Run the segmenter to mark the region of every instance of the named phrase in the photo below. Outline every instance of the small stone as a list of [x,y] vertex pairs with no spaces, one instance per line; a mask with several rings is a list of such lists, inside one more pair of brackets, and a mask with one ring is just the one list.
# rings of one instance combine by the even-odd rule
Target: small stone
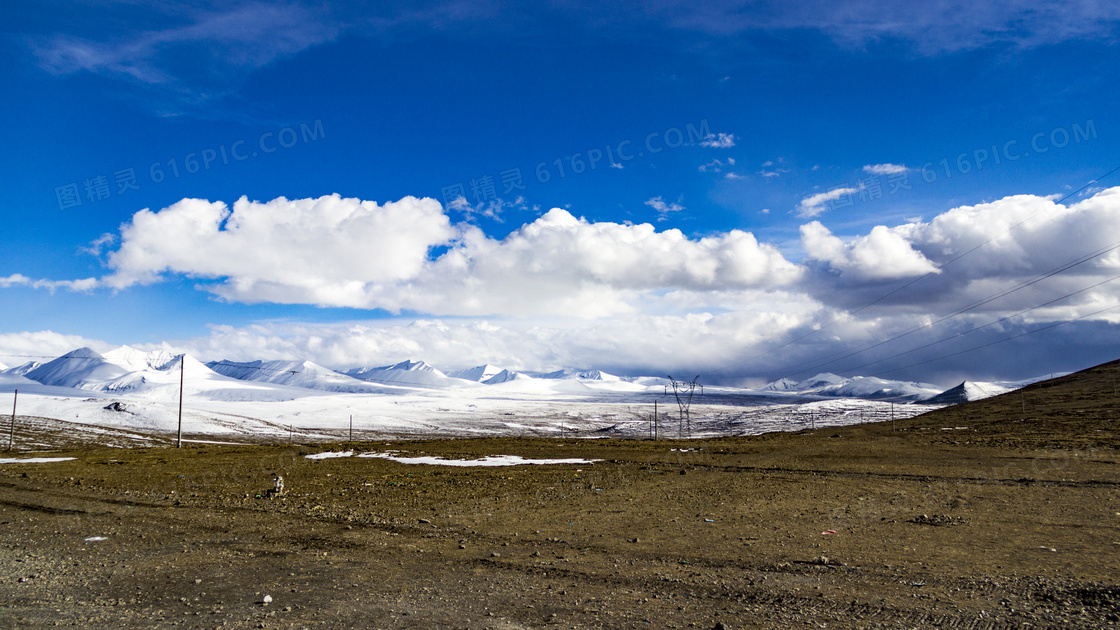
[[202,579],[195,579],[194,582],[196,584],[200,584],[202,581]]
[[425,518],[420,518],[419,517],[418,522],[422,524],[430,524],[432,520]]
[[499,558],[501,557],[501,554],[497,552],[492,552],[490,557]]
[[261,601],[262,605],[267,605],[271,603],[274,599],[269,595],[264,595]]

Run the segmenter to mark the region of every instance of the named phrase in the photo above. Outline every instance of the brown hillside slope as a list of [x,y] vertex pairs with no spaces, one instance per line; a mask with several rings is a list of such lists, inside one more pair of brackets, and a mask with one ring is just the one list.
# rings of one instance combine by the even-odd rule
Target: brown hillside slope
[[1120,433],[1116,430],[1120,417],[1120,360],[1103,364],[1065,376],[1033,384],[1025,388],[987,399],[952,406],[914,418],[913,426],[941,427],[968,426],[967,438],[961,439],[961,432],[945,436],[945,441],[1014,447],[1063,448],[1085,449],[1099,447],[1120,448]]

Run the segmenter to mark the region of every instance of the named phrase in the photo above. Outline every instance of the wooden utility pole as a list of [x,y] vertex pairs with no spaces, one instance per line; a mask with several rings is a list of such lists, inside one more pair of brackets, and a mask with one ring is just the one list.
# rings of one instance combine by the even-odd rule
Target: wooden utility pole
[[658,402],[659,401],[655,400],[654,405],[654,412],[652,426],[652,436],[655,441],[658,436],[657,426],[658,418]]
[[178,417],[177,448],[181,448],[182,442],[182,420],[183,398],[183,394],[185,375],[185,352],[180,361],[181,371]]
[[353,440],[353,418],[352,413],[349,417],[349,441],[352,442]]
[[16,407],[18,399],[18,389],[14,390],[13,405],[13,409],[11,419],[8,450],[13,450],[14,444],[14,430],[16,418]]
[[892,428],[892,432],[896,430],[895,417],[895,411],[894,404],[892,401],[891,406],[891,410]]

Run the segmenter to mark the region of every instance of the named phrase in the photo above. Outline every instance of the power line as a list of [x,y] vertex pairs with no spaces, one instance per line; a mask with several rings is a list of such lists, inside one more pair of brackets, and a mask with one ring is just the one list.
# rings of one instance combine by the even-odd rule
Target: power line
[[[818,363],[815,366],[791,372],[792,375],[813,371],[830,364],[897,340],[963,314],[1076,267],[1120,248],[1120,241],[1092,253],[1060,265],[1008,289],[979,300],[932,321],[912,328],[894,336],[845,353],[841,351],[821,358],[829,360]],[[786,368],[783,372],[797,368],[812,362],[805,362]],[[1077,294],[1084,290],[1068,294],[1059,299]],[[1104,282],[1092,286],[1098,286]]]
[[978,327],[949,336],[881,359],[850,368],[844,371],[858,370],[863,368],[940,344],[1009,320],[1024,314],[1056,303],[1078,294],[1085,292],[1102,285],[1120,279],[1120,274],[1090,286],[1054,299],[1050,301],[1001,318]]
[[1115,305],[1069,320],[1065,320],[1047,325],[1034,330],[1029,331],[960,351],[904,366],[876,373],[870,376],[877,376],[930,363],[936,361],[971,352],[1037,333],[1071,323],[1106,312],[1120,308],[1120,305]]

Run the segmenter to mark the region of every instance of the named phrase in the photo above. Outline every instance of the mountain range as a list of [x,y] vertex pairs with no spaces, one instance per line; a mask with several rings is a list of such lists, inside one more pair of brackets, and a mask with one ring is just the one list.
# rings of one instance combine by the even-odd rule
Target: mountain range
[[[654,377],[622,377],[597,370],[560,370],[548,372],[521,372],[486,364],[470,368],[444,372],[422,361],[407,361],[378,367],[359,367],[337,371],[309,361],[213,361],[203,364],[185,355],[173,355],[165,351],[144,352],[125,345],[104,354],[82,347],[45,363],[32,363],[0,369],[6,383],[25,381],[55,387],[90,391],[138,393],[165,389],[176,384],[180,362],[185,362],[186,372],[194,387],[209,387],[230,392],[243,384],[254,383],[331,393],[376,394],[406,393],[427,390],[460,390],[495,386],[544,393],[551,390],[565,394],[595,391],[630,392],[665,391],[669,379]],[[1000,394],[1042,379],[995,383],[966,381],[948,390],[929,383],[890,380],[873,377],[845,377],[830,373],[822,373],[800,381],[782,378],[755,389],[736,390],[759,395],[842,398],[935,404],[955,404]],[[732,388],[715,388],[723,392]]]

